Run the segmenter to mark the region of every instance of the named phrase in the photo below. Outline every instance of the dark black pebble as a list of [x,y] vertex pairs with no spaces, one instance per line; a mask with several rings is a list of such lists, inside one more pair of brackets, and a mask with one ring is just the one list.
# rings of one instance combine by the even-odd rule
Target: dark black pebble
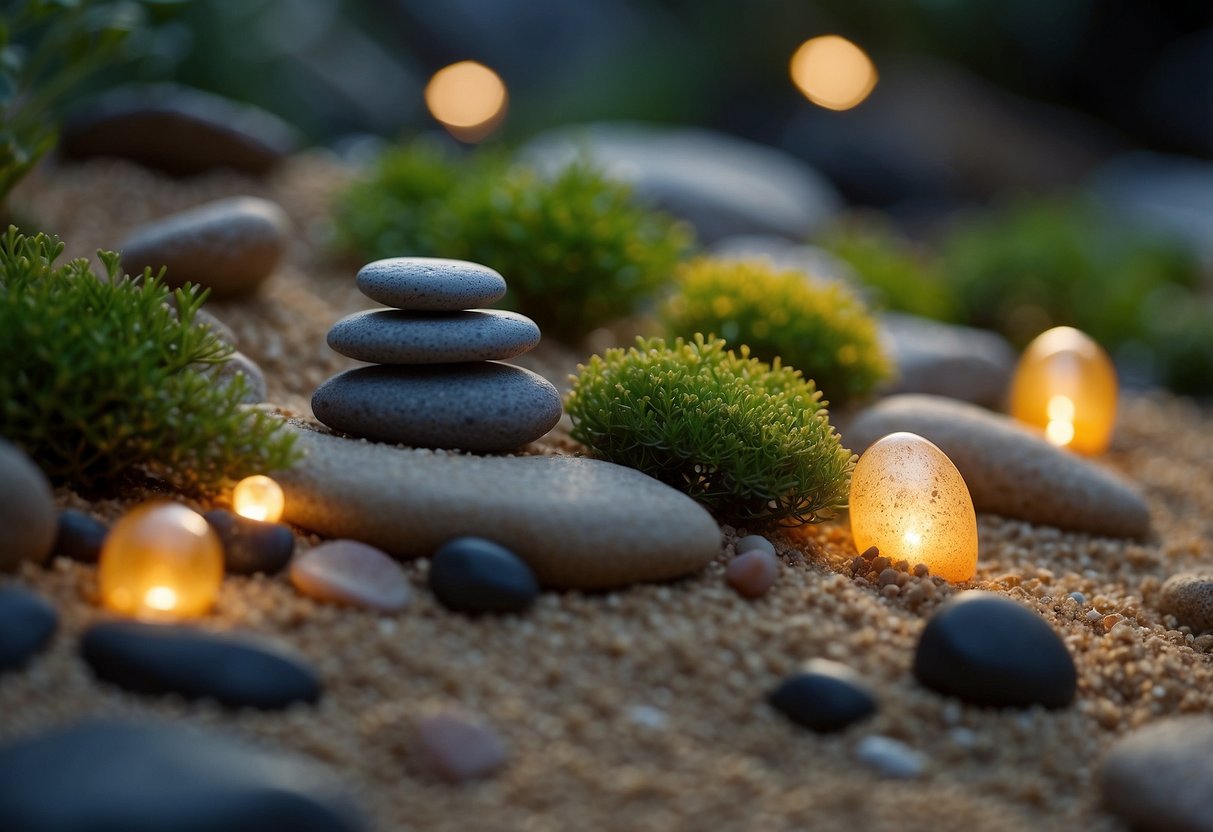
[[970,591],[961,593],[940,606],[928,622],[921,635],[914,660],[914,672],[921,683],[940,692],[974,704],[1001,707],[1025,707],[1037,704],[1054,709],[1070,704],[1076,692],[1076,669],[1068,650],[1055,630],[1035,612],[1004,596],[992,592]]
[[102,546],[109,530],[107,526],[87,513],[71,509],[66,509],[61,512],[58,521],[57,534],[52,553],[57,556],[63,556],[86,563],[98,563]]
[[786,678],[767,698],[771,706],[795,723],[817,732],[829,732],[838,731],[875,713],[877,706],[875,698],[861,677],[845,665],[824,659],[814,659],[805,666],[804,670]]
[[263,522],[245,518],[223,509],[208,511],[204,517],[223,543],[225,568],[229,574],[248,575],[260,572],[269,575],[277,574],[289,563],[295,549],[295,537],[290,528],[284,524]]
[[510,550],[490,540],[476,537],[462,537],[451,540],[438,549],[432,559],[429,574],[430,588],[442,604],[452,610],[471,613],[500,613],[521,612],[533,604],[539,593],[538,581],[530,567]]
[[58,615],[54,607],[38,595],[17,587],[0,587],[0,672],[17,669],[23,666],[37,653],[48,644],[58,625]]
[[257,748],[208,729],[204,732],[157,720],[94,719],[13,742],[0,749],[0,829],[16,832],[253,832],[364,832],[368,827],[360,811],[331,777],[306,760]]
[[107,622],[92,626],[81,639],[81,654],[99,679],[141,694],[177,694],[189,699],[210,698],[230,707],[250,707],[268,710],[284,708],[298,702],[317,702],[322,691],[318,675],[301,658],[267,644],[247,638],[180,627],[130,622]]

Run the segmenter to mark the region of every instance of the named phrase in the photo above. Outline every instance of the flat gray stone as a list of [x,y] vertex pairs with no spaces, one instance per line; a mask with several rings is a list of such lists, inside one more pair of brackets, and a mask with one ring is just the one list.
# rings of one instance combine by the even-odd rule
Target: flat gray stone
[[289,221],[285,213],[276,203],[255,197],[234,197],[211,202],[142,226],[135,230],[121,246],[122,264],[127,273],[137,274],[147,267],[155,273],[165,266],[167,284],[175,288],[188,282],[212,289],[213,297],[234,297],[252,294],[273,271],[284,253]]
[[390,307],[411,311],[460,311],[491,305],[502,298],[506,291],[506,282],[498,272],[486,266],[466,261],[438,258],[400,257],[375,261],[360,268],[356,279],[359,290],[368,297]]
[[355,436],[425,448],[446,448],[480,452],[510,451],[537,439],[553,428],[562,414],[561,396],[549,382],[529,370],[494,361],[426,366],[373,366],[349,370],[327,380],[314,393],[311,406],[317,419],[335,430]]
[[435,364],[508,359],[528,352],[540,342],[540,329],[531,319],[513,312],[480,309],[449,313],[430,313],[393,310],[374,310],[352,314],[339,321],[329,330],[327,344],[338,353],[357,360],[382,364]]
[[1117,740],[1108,751],[1099,769],[1098,778],[1104,806],[1134,829],[1146,832],[1213,832],[1213,720],[1205,716],[1184,716],[1151,723]]
[[541,583],[551,587],[593,589],[675,578],[701,569],[722,552],[720,529],[706,510],[686,495],[636,470],[592,459],[554,456],[482,457],[394,447],[324,434],[295,425],[293,430],[306,457],[290,469],[274,474],[286,492],[286,520],[328,537],[357,539],[400,557],[430,556],[449,539],[471,535],[486,537],[512,550],[534,570]]
[[896,376],[881,392],[888,394],[917,393],[942,396],[994,408],[1001,407],[1019,356],[1011,345],[1002,335],[985,330],[949,324],[903,313],[887,313],[881,316],[881,326],[887,347],[896,367]]
[[1050,445],[1041,434],[1007,417],[952,399],[920,395],[905,395],[888,398],[858,415],[844,432],[844,444],[858,452],[890,433],[906,431],[921,435],[943,449],[963,476],[976,509],[1058,528],[1115,537],[1144,538],[1150,531],[1149,509],[1142,494],[1127,481],[1085,459]]

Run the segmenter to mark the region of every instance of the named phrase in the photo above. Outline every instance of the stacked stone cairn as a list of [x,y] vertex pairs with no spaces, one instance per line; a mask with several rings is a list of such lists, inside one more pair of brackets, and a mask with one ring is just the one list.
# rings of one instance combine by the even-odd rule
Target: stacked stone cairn
[[328,346],[344,356],[373,364],[340,373],[319,386],[312,398],[314,416],[336,431],[378,441],[421,447],[456,449],[482,453],[510,451],[541,437],[557,424],[563,410],[559,393],[548,381],[528,370],[500,361],[529,352],[540,341],[540,330],[532,320],[516,313],[475,307],[491,305],[505,295],[506,282],[498,272],[476,263],[432,258],[393,258],[372,262],[358,271],[357,286],[364,295],[391,308],[355,313],[337,322],[327,335]]

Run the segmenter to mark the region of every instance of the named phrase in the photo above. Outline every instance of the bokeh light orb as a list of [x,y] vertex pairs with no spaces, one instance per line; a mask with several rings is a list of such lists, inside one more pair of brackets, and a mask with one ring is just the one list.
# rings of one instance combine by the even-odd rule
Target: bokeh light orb
[[853,108],[867,98],[878,82],[878,74],[872,60],[858,45],[838,35],[824,35],[806,40],[794,54],[790,63],[790,74],[795,85],[810,101],[825,108],[839,111]]
[[492,133],[503,120],[508,102],[507,88],[498,74],[483,64],[468,60],[449,65],[436,72],[429,81],[423,94],[430,113],[458,139],[469,142],[480,141]]
[[281,486],[273,479],[264,475],[254,475],[241,480],[233,490],[232,499],[234,511],[241,516],[253,520],[275,523],[281,518],[285,507],[285,498]]
[[900,431],[874,442],[861,456],[852,475],[850,498],[850,521],[856,550],[862,552],[872,546],[892,562],[905,561],[911,566],[924,563],[932,574],[953,582],[970,580],[975,574],[978,555],[978,540],[975,511],[967,485],[951,460],[934,444],[915,434]]
[[1110,444],[1115,425],[1118,395],[1118,381],[1112,361],[1100,345],[1084,333],[1071,327],[1056,327],[1041,334],[1028,345],[1020,359],[1013,377],[1009,399],[1010,413],[1015,419],[1041,429],[1049,443],[1083,454],[1093,455],[1103,453]]

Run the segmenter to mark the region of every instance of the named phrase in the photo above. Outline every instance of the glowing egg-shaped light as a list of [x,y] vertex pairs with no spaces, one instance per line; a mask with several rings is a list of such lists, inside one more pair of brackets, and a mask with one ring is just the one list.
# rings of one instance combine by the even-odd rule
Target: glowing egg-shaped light
[[120,614],[145,618],[177,618],[201,615],[211,607],[218,593],[224,572],[223,550],[220,540],[201,515],[178,503],[146,503],[127,514],[114,525],[106,539],[100,556],[98,576],[101,599],[105,606]]
[[904,560],[910,565],[925,564],[932,574],[953,582],[969,580],[975,575],[978,552],[976,517],[968,487],[953,463],[937,446],[917,434],[900,432],[886,436],[872,445],[861,455],[852,475],[850,498],[850,521],[856,550],[863,552],[873,545],[892,562]]
[[282,489],[276,481],[266,475],[255,475],[243,479],[236,486],[232,494],[233,507],[236,513],[246,518],[275,524],[282,516],[285,505],[285,497]]
[[1118,385],[1115,369],[1107,353],[1085,333],[1071,327],[1056,327],[1041,334],[1027,346],[1019,362],[1011,384],[1010,413],[1016,420],[1041,428],[1050,443],[1084,454],[1099,454],[1106,450],[1111,440],[1116,418]]
[[837,35],[823,35],[806,40],[794,54],[790,62],[789,71],[793,82],[803,95],[815,104],[831,110],[847,110],[863,102],[875,87],[878,77],[875,66],[864,50],[850,40]]
[[500,76],[490,68],[478,62],[465,60],[447,66],[437,71],[428,82],[424,92],[426,104],[434,118],[444,125],[456,138],[466,142],[477,142],[492,134],[504,118],[508,102],[507,89]]

